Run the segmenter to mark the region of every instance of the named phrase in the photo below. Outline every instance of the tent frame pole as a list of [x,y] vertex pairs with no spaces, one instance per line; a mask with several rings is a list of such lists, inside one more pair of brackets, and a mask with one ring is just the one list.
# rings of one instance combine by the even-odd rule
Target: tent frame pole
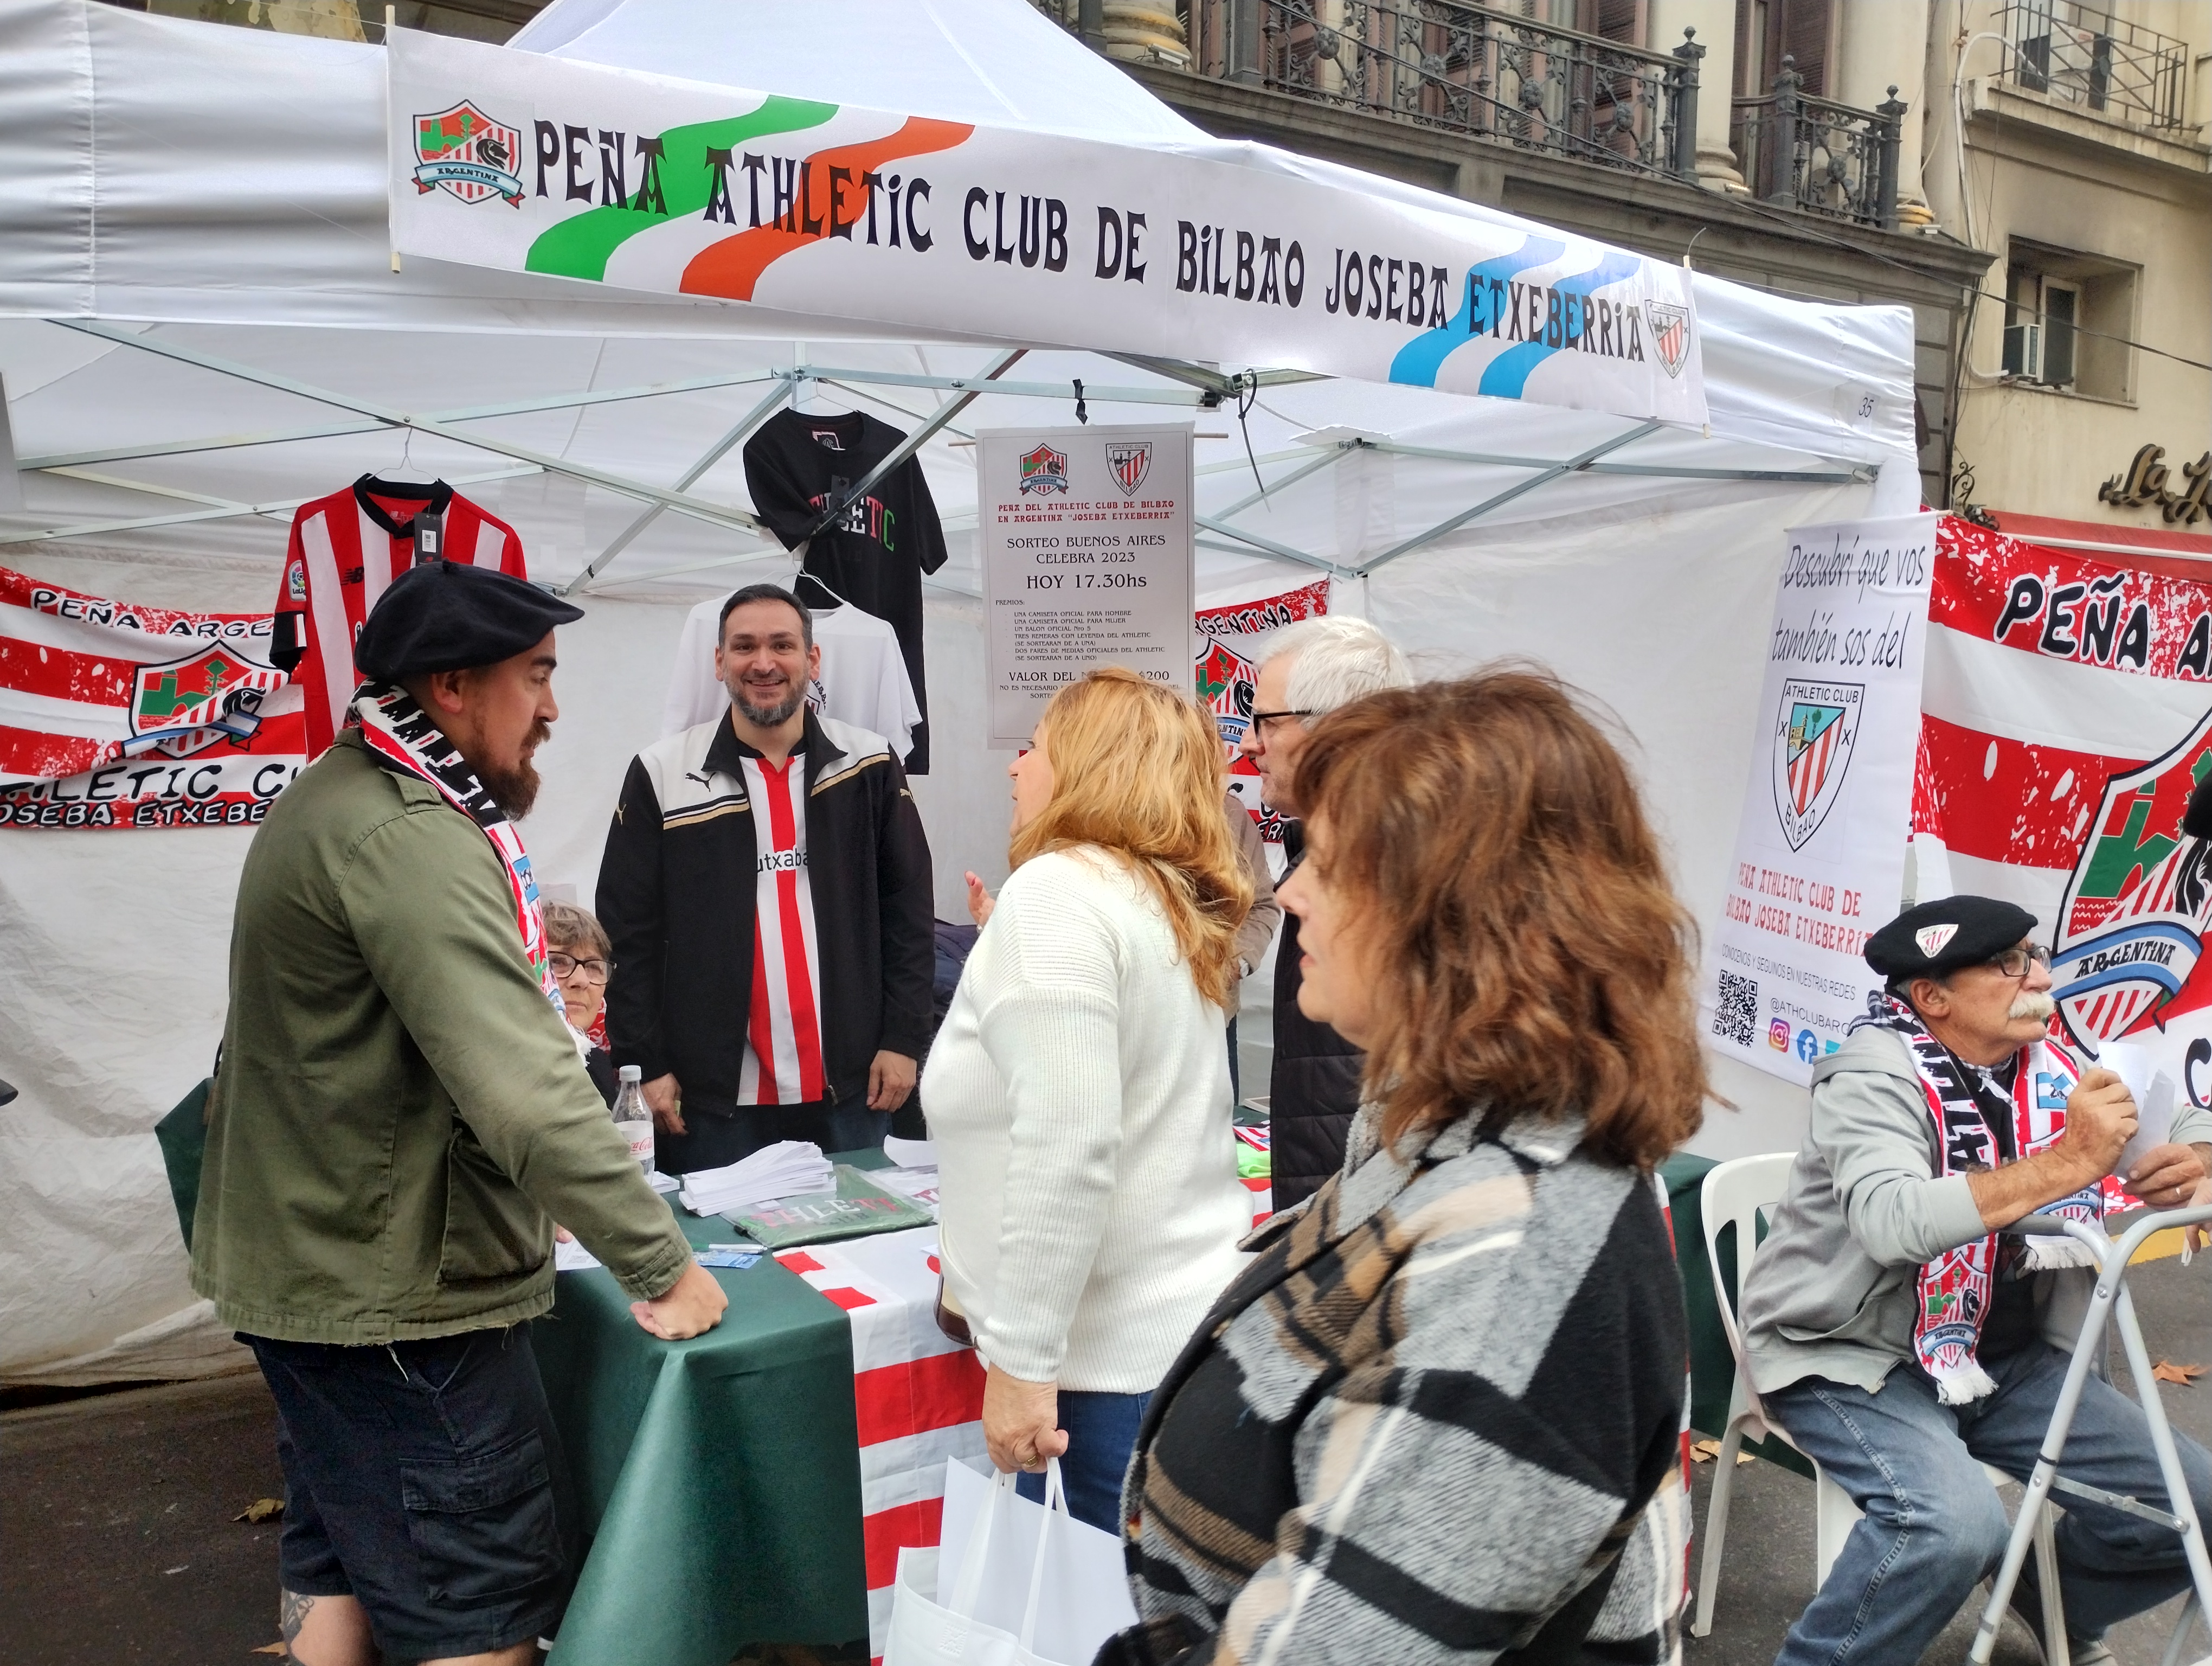
[[826,511],[812,524],[804,542],[810,542],[840,519],[853,504],[862,500],[874,487],[915,455],[922,445],[980,397],[985,387],[1025,356],[1027,350],[1017,348],[1006,350],[979,377],[967,380],[960,388],[841,497],[833,499]]
[[[604,391],[545,396],[418,416],[95,320],[55,319],[56,325],[351,413],[362,421],[320,427],[24,459],[20,466],[204,505],[167,514],[0,534],[0,545],[137,530],[200,520],[278,514],[298,507],[296,502],[249,504],[89,471],[83,465],[398,429],[415,431],[505,457],[525,466],[473,474],[462,484],[550,471],[638,500],[647,507],[558,593],[573,595],[594,580],[666,511],[763,538],[764,556],[776,553],[769,527],[747,511],[690,496],[690,489],[807,381],[939,389],[951,395],[814,524],[808,537],[817,535],[985,392],[1065,401],[1071,394],[1059,384],[1002,380],[1030,349],[1005,349],[979,376],[952,376],[800,365]],[[1600,459],[1665,426],[1651,418],[1565,461],[1408,445],[1364,435],[1338,442],[1212,515],[1194,515],[1195,525],[1254,550],[1344,577],[1364,576],[1559,477],[1578,472],[1627,477],[1802,484],[1863,483],[1872,477],[1867,466],[1796,471],[1607,463]],[[1432,460],[1532,470],[1532,477],[1350,569],[1229,524],[1233,518],[1358,449]],[[776,386],[667,489],[454,427],[459,423],[762,383]],[[1103,356],[1182,384],[1172,388],[1088,388],[1085,397],[1102,403],[1151,404],[1213,409],[1249,388],[1325,378],[1298,371],[1224,373],[1211,367],[1119,353]]]
[[[710,447],[676,483],[676,490],[685,493],[711,468],[793,396],[798,380],[779,377],[775,389]],[[556,594],[570,596],[589,582],[665,512],[665,505],[650,504],[605,546],[574,578],[557,588]]]
[[1591,447],[1567,462],[1540,466],[1540,471],[1383,552],[1358,570],[1364,578],[1389,562],[1449,534],[1461,526],[1565,475],[1586,470],[1596,459],[1635,442],[1665,425],[1653,418]]
[[404,428],[507,457],[648,502],[655,502],[716,526],[757,533],[766,530],[750,513],[692,497],[489,437],[466,433],[430,416],[413,416],[370,402],[156,339],[142,337],[92,320],[53,320],[67,327],[211,371],[372,417],[392,428]]

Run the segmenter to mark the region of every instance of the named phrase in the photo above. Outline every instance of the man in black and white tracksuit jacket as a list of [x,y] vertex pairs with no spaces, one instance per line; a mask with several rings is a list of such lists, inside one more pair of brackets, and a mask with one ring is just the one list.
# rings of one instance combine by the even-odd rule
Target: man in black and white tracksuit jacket
[[828,1152],[876,1146],[911,1090],[932,1018],[933,891],[931,856],[903,770],[884,737],[810,712],[803,696],[819,664],[809,614],[787,590],[759,584],[737,592],[724,606],[715,666],[732,699],[722,717],[665,739],[632,761],[611,826],[599,878],[596,909],[613,946],[605,1018],[616,1063],[639,1065],[657,1126],[657,1166],[670,1174],[721,1166],[781,1139],[812,1140]]

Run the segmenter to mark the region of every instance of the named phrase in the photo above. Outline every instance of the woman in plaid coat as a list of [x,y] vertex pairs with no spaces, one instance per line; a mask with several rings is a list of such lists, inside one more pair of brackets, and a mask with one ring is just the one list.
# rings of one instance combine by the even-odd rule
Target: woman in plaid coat
[[1154,1395],[1126,1484],[1123,1509],[1139,1625],[1106,1644],[1100,1665],[1675,1659],[1686,1517],[1677,1453],[1686,1335],[1673,1256],[1650,1170],[1697,1127],[1705,1085],[1692,1026],[1692,938],[1621,757],[1556,681],[1506,671],[1365,698],[1323,721],[1300,762],[1310,854],[1281,898],[1300,918],[1304,1010],[1368,1050],[1367,1096],[1342,1170],[1309,1202],[1254,1234],[1255,1261],[1222,1297]]

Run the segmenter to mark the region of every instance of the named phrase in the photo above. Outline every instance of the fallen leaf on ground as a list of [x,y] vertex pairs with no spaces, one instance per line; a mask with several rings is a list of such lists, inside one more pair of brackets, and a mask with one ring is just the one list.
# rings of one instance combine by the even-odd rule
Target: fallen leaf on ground
[[[1722,1444],[1717,1440],[1707,1439],[1692,1443],[1690,1449],[1693,1462],[1703,1463],[1717,1458]],[[1739,1449],[1735,1462],[1740,1465],[1756,1462],[1756,1454]]]
[[2152,1375],[2154,1380],[2187,1386],[2207,1371],[2208,1366],[2202,1364],[2176,1365],[2161,1359],[2154,1364]]
[[256,1654],[284,1657],[289,1655],[289,1645],[281,1639],[277,1642],[254,1649],[250,1651]]
[[258,1524],[283,1514],[284,1505],[283,1499],[270,1498],[262,1498],[249,1505],[246,1509],[230,1519],[236,1521]]

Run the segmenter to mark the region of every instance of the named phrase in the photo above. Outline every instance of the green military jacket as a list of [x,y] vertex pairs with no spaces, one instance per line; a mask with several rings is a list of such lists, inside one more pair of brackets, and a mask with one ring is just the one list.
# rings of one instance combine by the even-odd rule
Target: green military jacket
[[274,802],[246,858],[235,909],[224,1047],[209,1104],[208,1139],[193,1235],[191,1282],[228,1326],[252,1335],[366,1346],[504,1325],[542,1314],[553,1302],[552,1218],[569,1228],[635,1297],[653,1298],[676,1283],[692,1256],[667,1207],[644,1180],[524,955],[505,870],[483,831],[424,782],[386,770],[348,733]]

